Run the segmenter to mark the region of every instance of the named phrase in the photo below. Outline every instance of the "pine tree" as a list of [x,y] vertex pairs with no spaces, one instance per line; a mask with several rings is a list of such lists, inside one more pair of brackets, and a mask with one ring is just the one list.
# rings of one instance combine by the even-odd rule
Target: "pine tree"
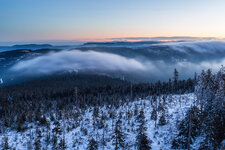
[[9,150],[10,149],[8,141],[8,137],[4,137],[3,150]]
[[41,142],[39,138],[37,138],[34,143],[35,147],[35,150],[41,150]]
[[47,130],[45,137],[46,149],[48,149],[48,146],[50,142],[50,135],[48,127]]
[[[193,141],[192,140],[199,135],[200,135],[201,125],[200,117],[200,113],[199,109],[195,106],[192,106],[188,112],[187,112],[185,117],[181,122],[178,128],[179,132],[177,136],[173,139],[172,144],[172,148],[175,148],[186,149],[189,147],[187,146],[193,143]],[[188,141],[188,138],[190,138],[190,141]],[[191,124],[191,129],[190,127]]]
[[58,147],[60,150],[65,150],[67,148],[64,136],[62,139],[61,137]]
[[178,88],[178,74],[179,74],[176,68],[174,70],[174,77],[173,88],[174,92],[177,92]]
[[19,117],[17,120],[17,131],[20,132],[22,131],[23,124],[22,121],[20,121]]
[[195,71],[194,76],[194,82],[196,85],[197,81],[197,73]]
[[52,138],[53,144],[52,142],[53,146],[52,144],[53,149],[57,149],[58,138],[57,137],[54,133]]
[[138,150],[149,150],[151,149],[150,145],[152,143],[149,141],[147,136],[146,133],[145,134],[147,128],[145,126],[145,119],[144,112],[145,111],[141,110],[137,118],[137,120],[139,124],[138,131],[137,131],[138,133],[136,137],[136,141]]
[[89,150],[97,150],[98,149],[98,145],[97,141],[93,138],[91,138],[90,140],[89,138],[88,149]]
[[46,125],[47,127],[48,124],[47,120],[45,116],[45,115],[41,118],[40,123],[42,125]]
[[[139,132],[137,138],[136,136],[137,146],[138,150],[149,150],[152,148],[148,145],[150,145],[150,143],[148,139],[148,138],[145,133]],[[139,129],[140,131],[140,126]]]
[[171,78],[169,78],[168,85],[168,93],[171,93],[172,89],[172,83]]
[[61,136],[62,132],[60,122],[56,121],[54,123],[55,126],[52,130],[53,133],[60,134]]
[[155,108],[153,108],[153,110],[151,114],[151,119],[155,121],[155,128],[157,124],[157,112]]
[[207,70],[207,72],[203,71],[199,77],[198,83],[196,87],[195,91],[197,98],[198,105],[200,105],[201,110],[202,122],[203,130],[205,133],[207,140],[206,139],[206,144],[202,143],[204,145],[211,145],[211,148],[215,148],[214,149],[218,148],[223,139],[225,139],[225,105],[224,106],[225,100],[225,67],[222,66],[220,70],[214,75],[213,75],[211,70]]
[[165,114],[163,111],[161,118],[160,116],[159,123],[158,124],[162,126],[165,125],[166,125],[167,121],[166,123]]
[[36,134],[38,138],[41,138],[42,136],[41,130],[37,127],[39,126],[36,126]]
[[125,137],[125,136],[121,130],[121,123],[122,123],[120,119],[118,119],[116,123],[116,124],[113,137],[113,145],[115,145],[115,150],[117,150],[121,147],[122,148],[124,148],[125,144],[125,139],[124,141]]
[[209,140],[208,137],[206,137],[203,142],[200,143],[200,145],[199,150],[205,150],[212,149],[212,145],[211,145]]

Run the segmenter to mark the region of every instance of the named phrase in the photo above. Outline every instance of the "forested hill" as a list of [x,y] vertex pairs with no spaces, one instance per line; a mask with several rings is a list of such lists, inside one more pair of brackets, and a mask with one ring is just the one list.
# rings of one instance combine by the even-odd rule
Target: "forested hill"
[[[60,122],[61,119],[55,116],[62,116],[62,112],[66,111],[75,113],[74,109],[82,112],[88,110],[93,107],[113,107],[118,108],[124,105],[135,101],[140,98],[145,98],[150,95],[153,95],[154,99],[162,94],[180,93],[188,93],[193,92],[195,82],[193,79],[183,80],[182,81],[178,80],[178,71],[174,79],[167,82],[145,83],[133,83],[119,79],[101,75],[95,75],[75,73],[68,73],[41,78],[36,80],[14,85],[2,87],[0,89],[0,126],[1,124],[0,132],[2,135],[11,131],[16,131],[19,133],[25,133],[32,128],[30,124],[37,124],[41,126],[50,125],[48,120],[52,117],[56,119],[55,122]],[[10,146],[11,146],[16,143],[11,142]],[[22,145],[19,149],[25,149]]]
[[1,104],[0,111],[0,118],[4,120],[5,117],[9,119],[9,126],[13,125],[14,119],[9,117],[12,115],[17,115],[25,113],[32,111],[36,112],[38,109],[36,108],[43,108],[51,111],[53,105],[51,104],[55,103],[58,110],[62,110],[71,105],[77,104],[77,107],[85,107],[91,105],[100,105],[109,104],[118,106],[120,102],[125,103],[128,97],[131,101],[137,98],[143,98],[149,95],[155,95],[176,93],[180,94],[185,93],[189,93],[194,91],[194,79],[183,80],[181,81],[176,78],[167,82],[145,83],[132,83],[118,79],[100,75],[93,75],[72,73],[68,73],[55,76],[49,76],[45,78],[33,81],[23,83],[15,85],[2,87],[0,89],[0,100]]
[[35,80],[14,85],[4,87],[0,88],[0,95],[2,98],[1,100],[15,99],[19,99],[24,96],[29,97],[29,96],[34,97],[32,96],[38,97],[41,95],[48,99],[52,97],[57,98],[72,98],[75,92],[80,94],[76,94],[79,97],[87,96],[91,98],[93,102],[96,98],[96,95],[101,95],[104,99],[104,96],[112,98],[116,96],[119,97],[127,97],[132,95],[133,98],[138,97],[145,97],[149,95],[169,94],[178,93],[176,94],[189,93],[194,91],[195,79],[182,80],[178,80],[178,76],[173,80],[169,79],[168,83],[159,81],[155,83],[134,83],[119,79],[120,78],[114,78],[106,76],[72,72],[73,73],[67,73],[55,75],[50,75],[46,77],[41,77]]
[[[134,149],[144,147],[147,149],[216,149],[223,146],[225,135],[225,110],[224,106],[225,96],[225,70],[223,66],[217,74],[212,74],[211,70],[202,72],[198,79],[178,80],[178,73],[175,69],[173,79],[167,82],[145,83],[133,83],[105,76],[72,73],[68,74],[62,74],[58,76],[52,76],[42,79],[11,86],[0,87],[0,139],[3,149],[16,147],[19,149],[38,149],[42,148],[51,149],[110,149],[124,149],[122,148]],[[193,92],[195,86],[195,95]]]

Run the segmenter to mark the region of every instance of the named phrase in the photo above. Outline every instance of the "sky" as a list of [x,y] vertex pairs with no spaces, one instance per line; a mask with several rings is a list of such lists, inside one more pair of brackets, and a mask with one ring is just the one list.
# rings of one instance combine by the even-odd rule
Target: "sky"
[[0,0],[0,42],[30,41],[65,40],[75,40],[79,41],[92,40],[102,40],[125,37],[161,37],[180,36],[203,37],[212,37],[225,38],[225,0],[94,0],[31,0]]

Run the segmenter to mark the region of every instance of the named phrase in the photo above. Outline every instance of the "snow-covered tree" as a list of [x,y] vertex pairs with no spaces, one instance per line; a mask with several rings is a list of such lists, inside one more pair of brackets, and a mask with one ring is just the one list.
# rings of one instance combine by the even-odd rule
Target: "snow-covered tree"
[[120,119],[121,118],[119,118],[116,123],[113,137],[113,145],[115,145],[115,150],[118,150],[120,148],[124,148],[125,144],[125,136],[123,132],[121,131],[122,127],[121,129],[121,123],[122,123]]
[[209,141],[211,144],[213,148],[215,148],[219,146],[221,142],[225,139],[225,127],[224,129],[225,123],[225,67],[222,66],[220,70],[214,75],[212,74],[211,70],[206,71],[208,72],[203,71],[201,74],[197,85],[195,91],[197,97],[198,103],[201,109],[202,123],[203,129],[207,138],[206,143]]
[[98,149],[98,145],[97,141],[93,138],[91,138],[90,140],[89,138],[88,149],[89,150],[97,150]]
[[145,119],[144,112],[142,109],[137,117],[137,120],[139,124],[139,126],[137,131],[136,142],[138,150],[150,150],[151,148],[150,143],[151,145],[151,140],[150,142],[146,134],[146,129],[147,129],[145,125]]
[[159,122],[158,124],[162,126],[165,125],[166,125],[167,122],[165,118],[165,114],[164,111],[160,117]]
[[60,140],[58,147],[60,150],[65,150],[67,148],[66,144],[65,137],[62,137]]
[[[199,134],[200,136],[201,126],[200,117],[200,113],[199,109],[195,106],[194,106],[190,108],[190,109],[187,113],[185,117],[181,122],[179,125],[178,129],[179,133],[178,134],[172,142],[172,148],[187,149],[188,145],[192,143]],[[190,142],[189,144],[189,140],[190,138]]]
[[3,146],[3,150],[9,150],[10,149],[8,141],[8,137],[6,135],[4,138]]

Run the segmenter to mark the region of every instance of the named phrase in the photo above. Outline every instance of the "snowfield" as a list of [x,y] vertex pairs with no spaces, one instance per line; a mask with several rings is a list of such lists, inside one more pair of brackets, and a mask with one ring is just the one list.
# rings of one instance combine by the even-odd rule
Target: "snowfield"
[[[65,111],[65,119],[60,120],[60,127],[62,131],[61,134],[57,134],[58,142],[64,137],[66,142],[66,146],[68,150],[86,150],[89,142],[89,138],[94,138],[98,143],[98,149],[103,149],[107,150],[114,149],[114,146],[112,140],[112,136],[114,133],[115,124],[116,120],[120,117],[122,121],[122,127],[121,131],[125,134],[125,144],[128,149],[133,150],[136,148],[136,144],[137,126],[136,116],[135,112],[139,112],[142,108],[144,111],[147,129],[146,132],[148,139],[152,141],[151,146],[153,150],[167,150],[171,149],[171,144],[173,139],[178,132],[177,127],[177,121],[181,121],[185,116],[186,111],[195,103],[196,98],[194,94],[190,93],[191,94],[175,95],[168,95],[165,102],[165,116],[167,124],[163,126],[158,125],[158,121],[151,120],[151,115],[154,105],[151,105],[150,96],[145,99],[139,99],[132,102],[128,102],[124,104],[118,108],[111,108],[108,106],[99,107],[99,112],[95,118],[93,114],[94,107],[87,108],[85,111],[77,110],[74,107],[74,112],[79,112],[79,116],[73,119],[70,116],[68,120],[66,116],[67,113]],[[49,135],[52,137],[53,132],[51,132],[55,127],[54,121],[51,121],[49,116],[47,119],[50,122],[49,129],[45,126],[38,127],[42,133],[38,134],[36,132],[37,125],[33,123],[27,124],[28,128],[23,132],[18,132],[15,130],[5,129],[5,133],[0,135],[0,144],[4,142],[4,138],[8,136],[9,147],[18,150],[30,149],[34,149],[34,142],[38,135],[41,140],[41,147],[45,149],[53,149],[51,139],[50,142],[45,138]],[[201,142],[201,138],[199,136],[194,144],[191,149],[198,149],[199,142]],[[100,126],[98,121],[93,120],[101,120],[104,116],[104,127]],[[157,99],[157,104],[162,103],[162,96]],[[159,120],[162,110],[157,115]],[[55,116],[55,117],[57,121],[57,116]]]

